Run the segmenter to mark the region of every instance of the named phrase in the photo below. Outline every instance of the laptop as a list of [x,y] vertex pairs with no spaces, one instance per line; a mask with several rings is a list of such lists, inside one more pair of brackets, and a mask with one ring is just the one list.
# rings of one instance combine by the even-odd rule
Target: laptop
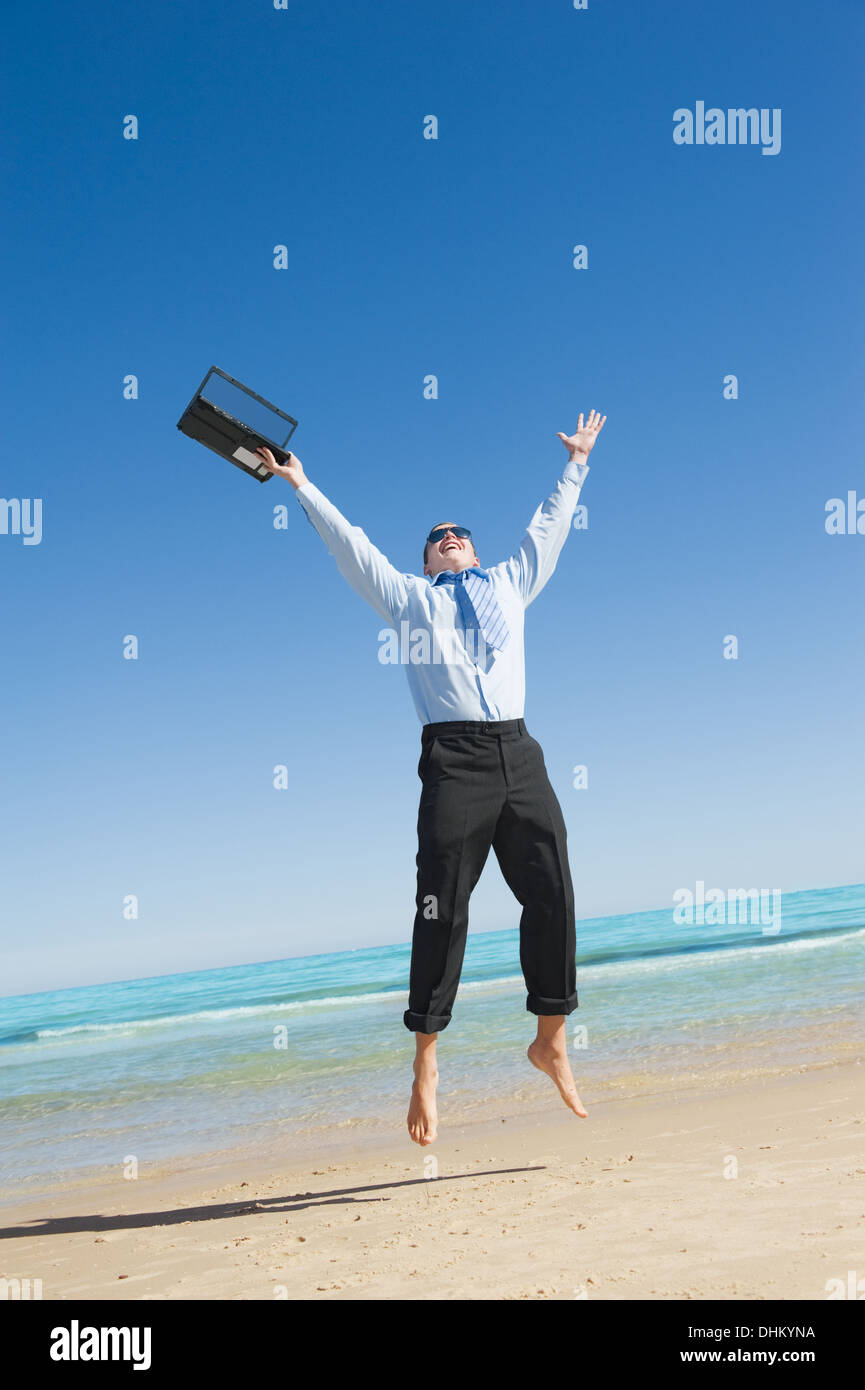
[[284,464],[289,456],[286,446],[299,422],[217,367],[212,365],[176,426],[189,437],[201,443],[258,481],[265,482],[274,476],[254,451],[261,446],[269,447],[278,463]]

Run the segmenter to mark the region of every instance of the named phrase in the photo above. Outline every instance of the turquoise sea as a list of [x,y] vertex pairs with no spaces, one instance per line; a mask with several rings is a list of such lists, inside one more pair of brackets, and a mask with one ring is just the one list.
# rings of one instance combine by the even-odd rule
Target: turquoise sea
[[[403,1024],[410,950],[407,943],[0,999],[0,1201],[135,1156],[140,1164],[182,1155],[269,1144],[288,1158],[293,1147],[330,1144],[336,1128],[346,1140],[390,1132],[403,1123],[410,1088],[413,1039]],[[776,1073],[862,1057],[865,1028],[865,884],[782,895],[780,929],[756,921],[677,922],[673,908],[578,922],[578,1009],[567,1019],[575,1073],[586,1108],[617,1095],[732,1084],[738,1076]],[[523,1053],[535,1030],[518,965],[518,932],[471,934],[452,1023],[440,1036],[441,1100],[450,1120],[507,1116],[547,1104],[549,1083],[530,1068]]]

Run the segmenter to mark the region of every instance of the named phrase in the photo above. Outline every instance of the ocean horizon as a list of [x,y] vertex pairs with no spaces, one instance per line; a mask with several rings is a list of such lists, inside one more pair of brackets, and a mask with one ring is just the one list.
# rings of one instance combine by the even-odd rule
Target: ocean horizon
[[[313,1145],[337,1129],[358,1140],[403,1122],[410,1088],[413,1041],[401,1018],[407,1002],[410,943],[402,943],[0,998],[0,1200],[8,1202],[29,1190],[134,1159],[140,1164],[252,1144]],[[613,1096],[684,1086],[728,1084],[740,1076],[775,1073],[859,1056],[863,1039],[865,884],[787,893],[736,909],[734,903],[665,909],[584,920],[577,923],[579,1008],[566,1020],[574,1072],[586,1107]],[[461,983],[450,1026],[440,1034],[441,1101],[449,1120],[504,1117],[546,1102],[549,1083],[529,1068],[524,1051],[535,1030],[519,968],[518,929],[469,934]]]

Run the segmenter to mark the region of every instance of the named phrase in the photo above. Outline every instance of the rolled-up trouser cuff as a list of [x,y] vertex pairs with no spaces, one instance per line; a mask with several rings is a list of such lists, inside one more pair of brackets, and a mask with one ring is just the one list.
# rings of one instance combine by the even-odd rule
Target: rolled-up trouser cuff
[[404,1014],[404,1024],[411,1031],[426,1033],[436,1033],[441,1031],[451,1022],[451,1016],[426,1015],[407,1010]]
[[578,996],[575,992],[565,999],[551,999],[532,994],[528,995],[526,1005],[527,1011],[543,1016],[562,1015],[568,1015],[578,1007]]

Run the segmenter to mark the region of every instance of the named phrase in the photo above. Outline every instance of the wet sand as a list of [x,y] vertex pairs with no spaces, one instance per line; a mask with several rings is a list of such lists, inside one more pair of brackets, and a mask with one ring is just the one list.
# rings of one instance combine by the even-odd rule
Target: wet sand
[[583,1092],[588,1119],[577,1119],[540,1080],[534,1110],[452,1127],[444,1120],[436,1144],[421,1150],[400,1130],[361,1139],[341,1128],[318,1138],[314,1150],[292,1153],[289,1146],[143,1166],[135,1181],[112,1171],[0,1209],[3,1238],[0,1272],[8,1279],[40,1279],[43,1299],[625,1299],[827,1299],[827,1281],[865,1275],[865,1064],[847,1061],[711,1090],[704,1086],[595,1101]]

